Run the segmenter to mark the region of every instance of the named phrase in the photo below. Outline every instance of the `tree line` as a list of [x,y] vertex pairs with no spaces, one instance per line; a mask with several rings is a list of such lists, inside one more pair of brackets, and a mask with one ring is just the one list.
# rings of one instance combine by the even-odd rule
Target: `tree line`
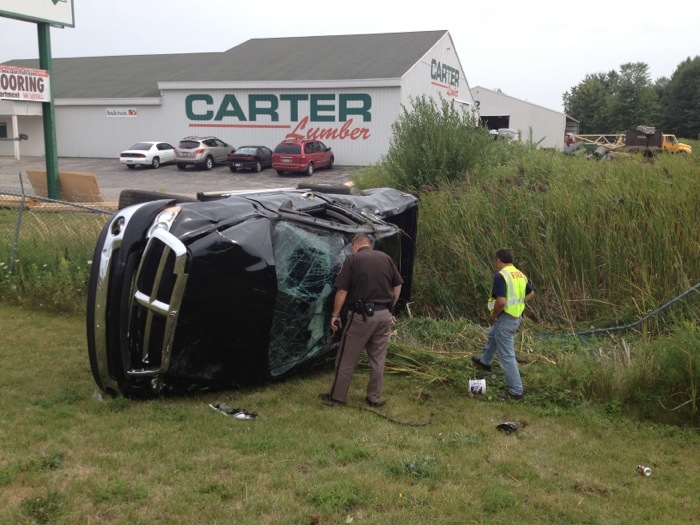
[[563,95],[564,111],[580,122],[580,133],[617,133],[643,125],[654,126],[680,137],[695,139],[700,138],[700,55],[680,62],[671,78],[662,77],[653,82],[650,77],[648,64],[641,62],[622,64],[619,69],[604,73],[587,74],[584,80]]

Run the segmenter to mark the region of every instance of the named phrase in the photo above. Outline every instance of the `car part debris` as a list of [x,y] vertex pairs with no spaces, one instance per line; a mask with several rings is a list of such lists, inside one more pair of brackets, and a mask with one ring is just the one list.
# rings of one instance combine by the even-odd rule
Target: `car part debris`
[[520,428],[520,424],[516,422],[504,422],[497,425],[497,429],[503,432],[509,433],[512,432],[516,431]]
[[257,412],[249,412],[245,409],[239,408],[230,408],[226,403],[220,403],[215,405],[209,404],[211,408],[226,415],[233,417],[237,419],[245,420],[252,419],[257,419],[258,415]]

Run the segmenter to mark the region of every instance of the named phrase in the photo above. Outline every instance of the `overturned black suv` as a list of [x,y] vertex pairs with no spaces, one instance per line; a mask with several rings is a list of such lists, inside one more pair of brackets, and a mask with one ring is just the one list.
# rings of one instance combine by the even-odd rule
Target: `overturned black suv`
[[87,325],[89,359],[95,382],[107,394],[143,398],[169,393],[183,393],[204,389],[217,389],[273,379],[332,356],[339,342],[329,329],[334,292],[333,283],[344,259],[351,253],[351,238],[359,232],[370,234],[377,248],[391,255],[405,280],[397,307],[401,308],[410,298],[419,200],[410,194],[387,188],[360,191],[344,187],[307,186],[293,189],[238,193],[199,194],[196,199],[124,191],[118,209],[103,229],[96,246],[89,283]]

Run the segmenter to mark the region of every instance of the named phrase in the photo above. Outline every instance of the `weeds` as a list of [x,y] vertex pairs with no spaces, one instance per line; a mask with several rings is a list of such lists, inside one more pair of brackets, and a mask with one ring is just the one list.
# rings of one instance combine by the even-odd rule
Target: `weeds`
[[65,497],[61,495],[58,491],[50,490],[45,495],[29,497],[21,501],[21,509],[23,514],[37,523],[42,525],[53,523],[64,513],[66,504]]
[[106,219],[105,215],[81,212],[42,212],[24,211],[18,237],[18,244],[14,244],[17,225],[17,211],[0,210],[0,264],[0,297],[15,304],[37,307],[42,307],[65,312],[84,312],[86,289],[96,238]]

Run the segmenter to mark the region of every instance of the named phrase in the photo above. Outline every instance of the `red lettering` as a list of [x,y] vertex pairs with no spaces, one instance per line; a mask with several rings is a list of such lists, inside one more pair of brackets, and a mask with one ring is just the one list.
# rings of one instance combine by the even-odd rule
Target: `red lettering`
[[306,126],[308,122],[308,116],[305,116],[297,125],[293,131],[285,136],[285,139],[294,139],[299,140],[304,139],[304,135],[296,132],[299,131],[303,131]]
[[363,127],[352,127],[353,123],[353,119],[348,119],[339,129],[334,127],[318,128],[311,128],[307,129],[309,122],[309,117],[305,116],[299,122],[293,130],[284,137],[287,139],[295,139],[299,140],[305,138],[313,140],[342,140],[346,139],[355,140],[361,139],[366,140],[371,137],[371,130]]

